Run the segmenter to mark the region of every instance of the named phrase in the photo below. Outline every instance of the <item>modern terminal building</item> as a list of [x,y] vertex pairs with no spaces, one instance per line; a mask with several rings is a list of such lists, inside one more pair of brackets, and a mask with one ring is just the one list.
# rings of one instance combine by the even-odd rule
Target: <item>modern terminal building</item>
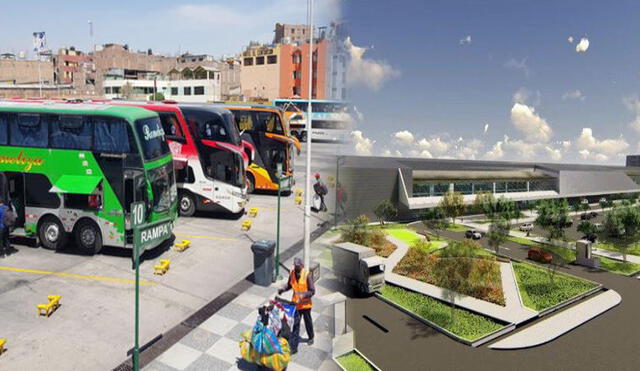
[[348,219],[361,214],[371,215],[375,206],[385,199],[392,201],[399,210],[398,218],[402,220],[415,219],[422,210],[437,206],[446,192],[450,190],[461,193],[466,204],[472,204],[478,192],[492,192],[497,198],[502,196],[515,201],[524,203],[544,199],[558,198],[577,199],[587,198],[591,202],[597,202],[602,197],[615,198],[640,192],[640,161],[633,162],[633,156],[629,156],[626,166],[613,166],[573,164],[466,160],[406,158],[350,156],[338,157],[338,182],[343,185],[346,196],[345,208]]

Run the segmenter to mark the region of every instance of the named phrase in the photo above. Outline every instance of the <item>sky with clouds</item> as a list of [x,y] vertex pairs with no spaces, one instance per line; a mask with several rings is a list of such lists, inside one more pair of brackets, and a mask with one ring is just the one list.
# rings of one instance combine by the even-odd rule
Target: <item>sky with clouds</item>
[[353,134],[355,152],[362,154],[508,160],[582,162],[622,164],[626,154],[639,152],[640,126],[640,29],[640,1],[591,2],[587,1],[459,0],[404,0],[377,2],[362,0],[352,0],[345,3],[344,15],[349,24],[351,38],[346,44],[352,55],[349,75],[351,86],[351,99],[363,117]]
[[[68,0],[62,1],[33,0],[29,1],[3,1],[0,12],[0,52],[17,52],[32,49],[32,32],[45,30],[49,47],[74,46],[82,50],[88,50],[90,43],[88,20],[93,22],[95,43],[127,43],[135,50],[146,50],[150,48],[156,53],[174,55],[179,52],[204,53],[217,56],[237,54],[249,41],[272,42],[275,23],[306,23],[307,11],[307,2],[303,0],[235,0],[231,1],[203,0],[144,0],[126,1],[120,0],[102,1]],[[338,0],[317,0],[315,19],[323,25],[338,16],[339,10]]]

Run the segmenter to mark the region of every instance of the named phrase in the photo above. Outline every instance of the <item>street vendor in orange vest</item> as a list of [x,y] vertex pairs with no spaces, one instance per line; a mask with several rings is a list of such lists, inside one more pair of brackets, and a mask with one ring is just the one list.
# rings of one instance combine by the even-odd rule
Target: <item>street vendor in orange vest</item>
[[307,345],[313,345],[314,339],[314,332],[311,314],[312,306],[312,297],[315,293],[314,281],[311,273],[304,268],[303,261],[299,258],[294,258],[294,268],[290,273],[289,279],[286,286],[277,292],[281,294],[291,289],[293,290],[292,302],[296,303],[296,311],[294,319],[294,323],[291,336],[289,343],[291,350],[291,354],[296,354],[300,338],[300,324],[301,318],[304,318],[305,328],[308,336]]

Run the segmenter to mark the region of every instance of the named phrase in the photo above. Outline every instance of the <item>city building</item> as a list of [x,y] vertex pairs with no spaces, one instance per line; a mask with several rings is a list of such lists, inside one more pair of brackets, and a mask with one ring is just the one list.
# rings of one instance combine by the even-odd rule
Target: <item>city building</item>
[[96,94],[95,85],[96,81],[95,66],[91,57],[73,47],[68,48],[63,48],[59,49],[58,54],[53,57],[55,80],[56,84],[67,85],[72,85],[76,94],[90,96]]
[[[278,98],[308,98],[309,63],[309,43],[302,44],[286,44],[266,45],[252,44],[242,53],[241,84],[243,97],[252,100],[270,100]],[[320,39],[314,44],[313,65],[314,76],[312,95],[314,99],[325,99],[326,79],[327,39]]]
[[121,69],[112,69],[108,71],[103,82],[103,94],[106,99],[123,99],[146,100],[153,92],[162,93],[165,99],[189,103],[203,103],[221,101],[221,74],[219,70],[213,67],[205,66],[199,66],[194,68],[186,67],[180,69],[174,68],[164,75],[146,71],[139,71],[134,75],[128,75],[133,71]]
[[326,63],[326,99],[346,101],[348,99],[347,78],[347,72],[350,56],[345,47],[345,43],[347,36],[344,23],[332,23],[327,33],[326,37],[328,41],[327,50],[328,57]]
[[374,207],[385,199],[392,201],[399,210],[398,218],[408,220],[417,218],[422,210],[437,206],[446,192],[450,190],[462,193],[465,204],[472,204],[478,192],[489,192],[517,202],[528,202],[542,199],[563,198],[586,198],[595,203],[601,198],[640,192],[640,166],[614,166],[570,164],[463,160],[347,156],[338,158],[338,180],[345,188],[347,196],[346,210],[349,217],[365,214],[371,215]]
[[274,37],[273,44],[277,44],[300,43],[305,43],[309,41],[310,29],[309,25],[296,25],[276,23],[274,31]]

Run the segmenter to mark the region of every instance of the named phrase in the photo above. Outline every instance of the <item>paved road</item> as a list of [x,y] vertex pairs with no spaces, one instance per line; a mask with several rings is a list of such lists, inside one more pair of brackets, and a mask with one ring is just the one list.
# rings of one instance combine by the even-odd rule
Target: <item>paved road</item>
[[[630,371],[639,369],[640,329],[640,280],[604,272],[595,272],[579,266],[567,266],[562,271],[602,283],[606,287],[616,290],[622,297],[622,304],[552,342],[530,349],[507,351],[492,350],[486,347],[472,348],[452,340],[375,298],[351,299],[348,304],[349,323],[356,330],[356,347],[384,370],[415,370],[419,369],[440,370],[517,370],[521,371],[554,370],[603,370]],[[502,252],[517,258],[524,258],[527,250],[519,248],[517,244],[507,243]],[[386,333],[365,319],[364,314],[387,329]],[[459,239],[461,233],[445,231],[442,235]]]
[[[46,362],[48,370],[101,370],[112,369],[128,357],[126,353],[133,345],[133,314],[134,292],[130,253],[117,249],[105,249],[102,254],[91,257],[74,254],[70,251],[57,253],[39,248],[16,246],[18,251],[5,259],[0,259],[0,338],[6,338],[8,351],[0,357],[0,371],[37,369]],[[175,230],[178,239],[192,239],[192,246],[183,253],[158,249],[145,253],[141,267],[141,279],[149,284],[141,287],[141,345],[146,343],[186,319],[210,301],[226,291],[252,271],[251,240],[275,237],[276,196],[271,195],[253,195],[248,205],[261,208],[249,233],[240,232],[240,225],[243,219],[215,219],[205,215],[178,219]],[[303,206],[295,205],[293,195],[283,199],[281,239],[283,251],[302,239]],[[336,146],[328,144],[315,145],[313,160],[313,172],[319,172],[325,176],[334,172]],[[63,294],[61,308],[49,318],[36,317],[36,304],[46,302],[46,295]],[[153,276],[153,265],[161,258],[172,258],[171,268],[166,276]],[[304,188],[304,152],[295,160],[297,187]],[[312,229],[330,216],[326,214],[313,214]],[[331,209],[334,200],[330,194],[327,204]]]

